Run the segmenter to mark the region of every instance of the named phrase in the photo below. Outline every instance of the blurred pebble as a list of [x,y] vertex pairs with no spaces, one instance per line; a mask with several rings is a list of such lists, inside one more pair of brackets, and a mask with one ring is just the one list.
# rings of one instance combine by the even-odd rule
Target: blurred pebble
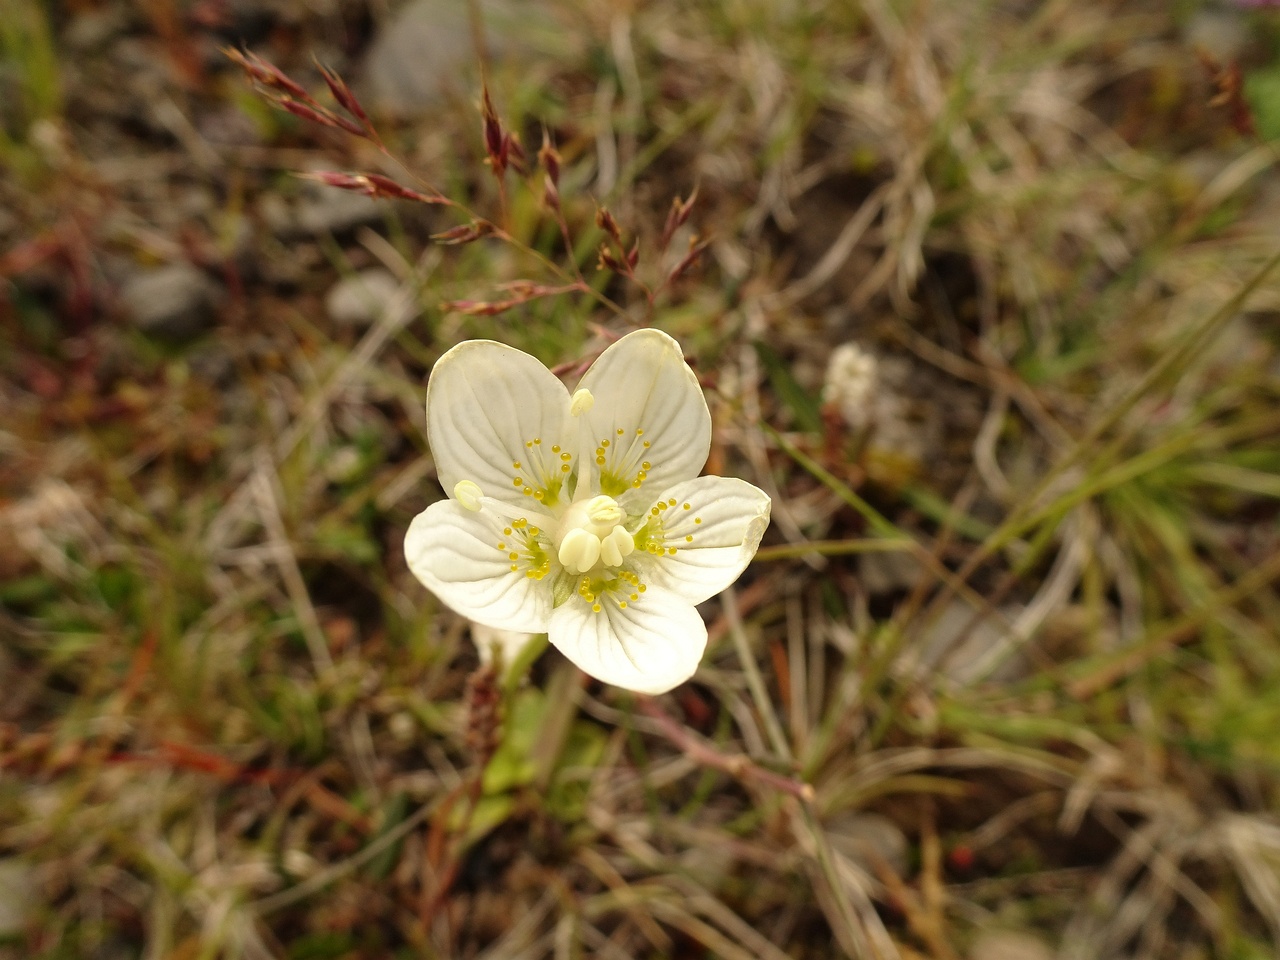
[[968,954],[969,960],[1054,960],[1054,954],[1044,942],[1032,934],[1012,931],[990,931],[980,934],[971,947]]
[[162,339],[176,341],[190,339],[206,331],[214,324],[222,290],[201,271],[188,264],[173,264],[136,274],[126,281],[121,291],[122,304],[131,322],[145,334]]
[[862,586],[868,594],[873,596],[913,589],[922,579],[924,572],[918,560],[911,553],[904,551],[886,551],[861,554],[857,559],[858,576]]
[[291,225],[294,229],[286,231],[316,234],[331,233],[338,234],[350,231],[357,227],[378,222],[384,215],[387,205],[385,201],[375,200],[363,194],[317,184],[309,184],[307,193],[297,206]]
[[33,917],[36,905],[34,896],[35,878],[29,865],[15,858],[0,859],[0,937],[10,937],[20,935]]
[[[450,93],[470,97],[477,85],[476,57],[468,6],[451,0],[417,0],[401,8],[376,32],[364,62],[364,94],[370,101],[370,106],[402,116],[420,113],[440,103]],[[487,51],[498,60],[528,59],[535,52],[550,54],[565,45],[567,32],[550,17],[546,4],[511,0],[481,0]]]
[[331,482],[339,484],[349,482],[358,476],[363,466],[363,459],[358,449],[353,446],[342,446],[333,451],[326,460],[324,470],[326,478]]
[[233,381],[236,372],[235,359],[232,353],[224,344],[215,342],[193,348],[186,360],[193,376],[206,383],[216,386],[227,386]]
[[224,106],[199,111],[194,118],[197,130],[204,139],[212,144],[232,146],[260,146],[263,141],[260,129],[253,119],[240,106]]
[[858,865],[872,876],[876,876],[878,864],[887,864],[898,876],[906,876],[909,846],[907,838],[894,822],[883,815],[872,813],[849,813],[838,816],[827,824],[827,831],[833,849]]
[[101,48],[125,31],[128,27],[128,11],[123,5],[84,10],[70,17],[61,37],[63,43],[69,50],[81,53],[93,51]]
[[379,268],[372,268],[342,278],[330,288],[325,298],[326,313],[335,324],[346,326],[368,325],[377,320],[400,289],[400,283],[389,271]]
[[[1012,652],[983,678],[973,677],[970,667],[1006,637],[1007,631],[995,615],[979,618],[969,630],[977,612],[973,606],[955,598],[943,610],[939,616],[921,630],[914,649],[915,655],[927,667],[937,669],[942,676],[964,686],[982,679],[998,682],[1010,682],[1027,675],[1031,665],[1022,651]],[[998,611],[1010,623],[1022,612],[1017,608],[1003,607]]]
[[417,736],[418,730],[418,724],[413,715],[406,711],[400,711],[390,716],[388,720],[388,727],[393,737],[402,744],[407,744],[413,742]]
[[1239,59],[1250,39],[1250,30],[1243,11],[1228,9],[1203,9],[1194,14],[1187,23],[1184,33],[1187,45],[1194,49],[1202,50],[1222,64],[1228,64]]

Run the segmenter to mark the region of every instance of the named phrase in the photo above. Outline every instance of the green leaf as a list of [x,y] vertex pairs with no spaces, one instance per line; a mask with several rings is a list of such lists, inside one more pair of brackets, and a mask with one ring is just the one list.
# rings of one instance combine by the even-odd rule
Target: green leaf
[[489,796],[501,794],[532,782],[536,774],[536,766],[532,757],[533,748],[541,730],[546,711],[546,698],[539,689],[529,688],[521,691],[511,699],[503,729],[503,740],[483,773],[483,792]]
[[1280,64],[1273,64],[1265,68],[1251,72],[1245,77],[1244,88],[1244,96],[1253,114],[1258,133],[1266,141],[1280,139]]
[[782,357],[762,342],[757,341],[754,346],[774,389],[783,405],[791,411],[797,425],[804,431],[821,434],[824,429],[818,401],[801,387],[792,374],[788,364]]

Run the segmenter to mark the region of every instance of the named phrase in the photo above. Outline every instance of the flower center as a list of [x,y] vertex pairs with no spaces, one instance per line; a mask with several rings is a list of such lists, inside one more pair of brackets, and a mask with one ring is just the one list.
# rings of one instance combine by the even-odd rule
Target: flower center
[[617,567],[635,548],[633,537],[621,524],[626,514],[612,497],[602,495],[573,503],[562,517],[555,539],[558,560],[571,573],[587,573],[601,564],[606,567]]

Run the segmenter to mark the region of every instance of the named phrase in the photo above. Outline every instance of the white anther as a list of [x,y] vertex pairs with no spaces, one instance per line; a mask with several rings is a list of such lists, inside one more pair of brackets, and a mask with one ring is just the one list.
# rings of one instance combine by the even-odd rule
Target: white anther
[[558,553],[558,559],[567,570],[576,573],[586,573],[594,566],[601,554],[601,539],[580,527],[568,532],[561,543]]
[[625,557],[631,554],[635,550],[633,537],[620,525],[616,525],[610,533],[601,540],[601,558],[607,566],[615,567],[620,565]]
[[571,399],[570,411],[573,417],[578,417],[590,411],[594,405],[595,399],[592,393],[588,390],[584,388],[576,391]]

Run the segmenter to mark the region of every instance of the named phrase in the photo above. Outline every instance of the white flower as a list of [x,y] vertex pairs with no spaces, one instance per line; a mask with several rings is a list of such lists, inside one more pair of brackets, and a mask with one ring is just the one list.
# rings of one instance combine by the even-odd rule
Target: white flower
[[854,429],[866,429],[876,418],[876,395],[879,388],[879,373],[877,359],[854,343],[845,343],[835,348],[829,359],[822,395],[825,402],[834,404],[846,423]]
[[440,481],[451,498],[432,505],[412,521],[404,545],[411,571],[449,607],[476,622],[499,630],[547,634],[550,641],[590,676],[648,695],[667,691],[692,676],[705,649],[708,633],[695,607],[735,581],[754,555],[769,519],[770,500],[762,491],[740,479],[698,476],[710,450],[711,420],[701,389],[674,339],[654,329],[629,334],[608,348],[590,368],[573,394],[540,362],[517,349],[492,341],[464,341],[436,363],[427,390],[428,435]]

